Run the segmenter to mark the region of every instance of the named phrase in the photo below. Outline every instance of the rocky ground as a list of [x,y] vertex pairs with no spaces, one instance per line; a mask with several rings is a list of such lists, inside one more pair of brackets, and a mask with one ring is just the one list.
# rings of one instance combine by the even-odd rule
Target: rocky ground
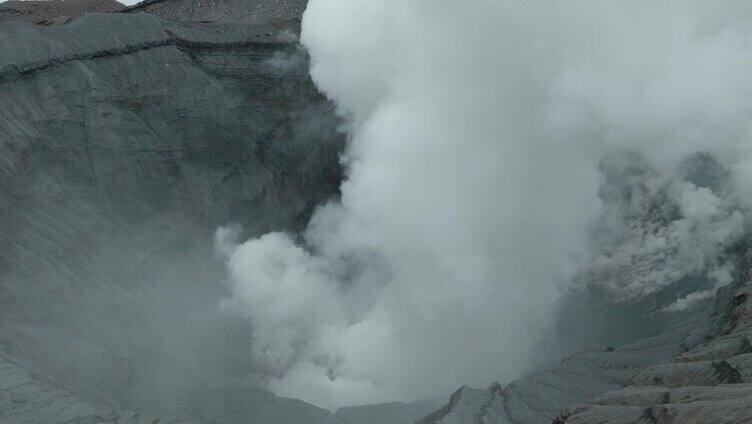
[[63,17],[72,17],[95,13],[105,13],[117,11],[124,7],[122,4],[114,0],[76,0],[54,1],[24,1],[12,0],[0,4],[0,23],[16,21],[34,23],[42,25],[49,25],[56,19]]
[[752,284],[747,279],[718,290],[715,307],[658,336],[627,345],[602,351],[582,351],[565,358],[558,367],[534,373],[505,387],[495,384],[486,389],[460,388],[445,407],[420,420],[415,424],[513,424],[528,423],[585,424],[608,423],[733,423],[752,422],[752,302]]
[[230,22],[260,25],[285,22],[294,26],[298,25],[308,0],[146,0],[127,7],[115,0],[11,0],[0,4],[0,22],[25,22],[48,26],[58,19],[75,17],[95,13],[115,13],[137,14],[146,13],[173,20],[212,22]]

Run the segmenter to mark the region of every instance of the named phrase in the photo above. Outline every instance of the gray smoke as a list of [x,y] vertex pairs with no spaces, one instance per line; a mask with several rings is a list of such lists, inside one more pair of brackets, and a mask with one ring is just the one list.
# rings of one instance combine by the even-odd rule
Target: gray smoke
[[[254,356],[281,373],[269,383],[274,392],[329,407],[445,394],[462,384],[482,386],[496,380],[507,381],[522,374],[551,319],[558,292],[576,276],[587,284],[601,284],[622,298],[644,296],[688,273],[705,273],[711,286],[729,281],[730,266],[719,255],[742,235],[752,195],[745,183],[752,175],[749,138],[752,107],[752,4],[746,1],[582,1],[576,2],[492,0],[310,0],[303,22],[302,40],[312,56],[312,75],[319,88],[337,103],[351,141],[342,161],[348,170],[340,199],[319,208],[300,240],[289,234],[274,233],[240,243],[237,231],[218,231],[217,246],[227,259],[230,294],[223,307],[252,320]],[[699,155],[716,165],[718,177],[703,174],[691,159]],[[682,310],[708,294],[703,290],[678,301],[667,310]]]

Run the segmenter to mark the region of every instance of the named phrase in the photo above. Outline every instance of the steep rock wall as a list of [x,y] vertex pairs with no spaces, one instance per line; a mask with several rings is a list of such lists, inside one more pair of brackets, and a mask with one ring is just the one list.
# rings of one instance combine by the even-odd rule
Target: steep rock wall
[[[0,349],[20,366],[33,367],[49,387],[61,388],[78,400],[117,410],[127,409],[164,416],[191,416],[183,401],[195,392],[230,386],[258,388],[269,370],[259,369],[247,356],[251,324],[220,312],[222,266],[212,252],[212,236],[217,226],[239,222],[249,235],[275,230],[296,230],[305,223],[314,207],[336,193],[341,176],[338,155],[344,143],[332,105],[318,93],[308,77],[307,56],[284,28],[225,24],[191,24],[165,21],[151,15],[106,14],[85,16],[44,27],[11,23],[0,27],[0,190]],[[0,418],[12,411],[0,406]]]

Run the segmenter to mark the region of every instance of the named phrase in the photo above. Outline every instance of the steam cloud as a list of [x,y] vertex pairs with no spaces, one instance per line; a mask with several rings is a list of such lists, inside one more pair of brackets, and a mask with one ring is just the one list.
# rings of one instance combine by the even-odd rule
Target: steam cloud
[[[462,384],[482,385],[519,376],[548,325],[561,285],[573,280],[604,285],[621,297],[643,296],[688,274],[706,274],[710,289],[729,280],[730,266],[720,254],[743,235],[751,201],[750,118],[752,111],[752,5],[747,1],[651,1],[609,2],[586,0],[576,2],[492,0],[310,0],[303,22],[302,41],[312,54],[312,75],[319,88],[336,102],[347,123],[350,143],[342,162],[348,167],[341,198],[319,208],[301,239],[278,232],[240,243],[238,231],[222,230],[217,233],[217,248],[227,259],[231,295],[223,306],[253,321],[254,356],[280,372],[269,384],[274,392],[328,407],[399,399],[406,400],[448,393]],[[698,292],[666,308],[680,311],[710,292]]]

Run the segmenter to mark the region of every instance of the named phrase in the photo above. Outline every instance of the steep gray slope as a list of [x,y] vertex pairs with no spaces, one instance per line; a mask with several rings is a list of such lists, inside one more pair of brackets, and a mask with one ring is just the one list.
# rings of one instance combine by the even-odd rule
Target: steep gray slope
[[494,385],[485,390],[463,388],[456,392],[444,408],[420,420],[417,424],[452,424],[575,423],[579,424],[612,423],[735,423],[752,421],[752,346],[752,303],[750,299],[752,284],[747,277],[718,291],[715,307],[699,316],[660,335],[621,347],[600,352],[588,351],[579,352],[563,360],[558,367],[534,373],[505,387]]
[[[151,424],[155,422],[156,418],[131,412],[117,411],[104,407],[94,405],[77,399],[67,391],[57,388],[40,376],[38,371],[27,365],[19,364],[5,355],[0,354],[0,418],[4,424],[21,424],[55,422],[78,423],[97,423],[104,422],[120,424]],[[161,420],[164,424],[176,423],[181,421],[169,420]]]
[[[344,143],[330,105],[315,89],[307,75],[307,57],[281,28],[167,22],[150,15],[92,15],[45,27],[11,23],[0,26],[0,200],[0,348],[12,363],[41,377],[27,383],[76,411],[84,404],[111,411],[132,410],[142,414],[186,419],[203,414],[185,402],[193,393],[216,390],[253,390],[269,372],[249,360],[250,324],[222,313],[218,307],[222,294],[222,265],[213,258],[212,239],[216,226],[239,222],[249,235],[275,230],[295,230],[305,223],[313,207],[336,193],[341,172],[337,157]],[[13,385],[0,385],[0,421],[34,422],[40,408],[19,409]],[[303,416],[322,415],[322,410],[302,403]],[[90,422],[83,411],[70,422]],[[55,416],[46,416],[46,422],[63,422]]]

